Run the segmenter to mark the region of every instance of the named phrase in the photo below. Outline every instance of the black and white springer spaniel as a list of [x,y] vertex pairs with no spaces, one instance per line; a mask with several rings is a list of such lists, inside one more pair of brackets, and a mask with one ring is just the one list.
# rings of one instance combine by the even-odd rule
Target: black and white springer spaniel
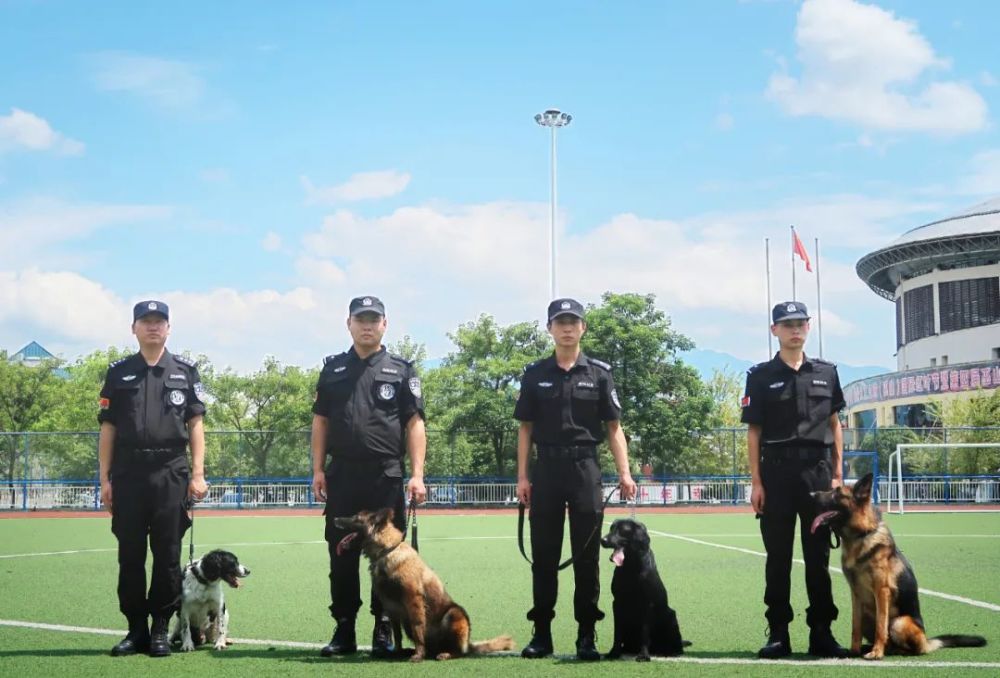
[[240,587],[240,579],[249,575],[251,570],[241,565],[234,554],[221,550],[213,550],[187,566],[184,571],[181,608],[170,641],[181,643],[180,650],[184,652],[192,651],[204,642],[212,642],[215,650],[224,650],[228,644],[228,631],[229,613],[225,603],[222,585],[223,581],[233,588]]

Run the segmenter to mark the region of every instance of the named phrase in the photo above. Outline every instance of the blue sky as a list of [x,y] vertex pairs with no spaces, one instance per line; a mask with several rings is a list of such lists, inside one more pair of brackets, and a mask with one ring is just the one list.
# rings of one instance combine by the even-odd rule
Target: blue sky
[[[108,344],[129,344],[130,305],[139,298],[160,297],[174,307],[172,346],[206,353],[217,363],[251,370],[267,355],[308,366],[349,344],[343,323],[350,296],[377,293],[389,307],[389,341],[407,332],[438,357],[451,347],[446,334],[485,311],[503,322],[542,318],[548,298],[548,135],[531,118],[553,105],[574,114],[573,123],[559,134],[559,292],[591,303],[605,290],[647,292],[699,346],[758,361],[767,353],[762,239],[771,238],[774,300],[790,296],[788,226],[793,223],[810,250],[821,239],[825,356],[848,363],[894,365],[893,307],[866,288],[853,272],[856,260],[913,227],[1000,194],[1000,140],[996,127],[1000,73],[994,46],[1000,7],[976,1],[859,3],[852,0],[576,3],[175,2],[167,4],[0,1],[0,261],[0,346],[12,351],[33,339],[68,358]],[[815,303],[815,279],[799,269],[799,299]]]

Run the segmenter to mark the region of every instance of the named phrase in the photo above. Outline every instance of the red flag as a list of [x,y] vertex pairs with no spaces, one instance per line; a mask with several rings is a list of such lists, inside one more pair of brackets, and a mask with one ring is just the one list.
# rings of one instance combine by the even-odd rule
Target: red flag
[[804,261],[806,270],[811,273],[812,271],[810,260],[806,249],[793,228],[792,232],[793,236],[793,253],[799,256]]

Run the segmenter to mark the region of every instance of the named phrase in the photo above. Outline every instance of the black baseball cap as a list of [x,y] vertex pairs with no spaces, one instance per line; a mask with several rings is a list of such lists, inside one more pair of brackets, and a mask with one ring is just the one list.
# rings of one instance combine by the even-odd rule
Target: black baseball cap
[[569,315],[584,319],[584,308],[582,304],[574,299],[568,298],[560,298],[551,302],[548,307],[548,320],[552,322],[557,316]]
[[808,320],[810,319],[806,305],[801,302],[793,301],[787,301],[776,304],[772,310],[772,315],[773,325],[782,321],[799,319]]
[[358,315],[364,313],[375,313],[382,316],[386,315],[383,302],[379,298],[372,296],[355,297],[350,301],[349,311],[351,316]]
[[167,304],[163,302],[154,300],[139,301],[134,307],[133,312],[133,321],[136,321],[148,314],[155,313],[161,315],[164,319],[169,320],[169,308]]

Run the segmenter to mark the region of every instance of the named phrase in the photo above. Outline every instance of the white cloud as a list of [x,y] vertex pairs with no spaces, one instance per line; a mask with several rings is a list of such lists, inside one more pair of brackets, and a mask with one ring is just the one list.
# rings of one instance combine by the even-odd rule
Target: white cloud
[[132,93],[160,107],[175,110],[193,108],[203,101],[206,91],[206,83],[199,73],[199,66],[186,62],[124,52],[103,52],[94,56],[94,80],[98,88],[105,91],[122,91]]
[[411,177],[409,173],[387,170],[383,171],[363,172],[352,175],[348,181],[339,185],[325,187],[315,186],[307,176],[299,177],[306,194],[306,204],[332,205],[349,202],[390,197],[401,193],[409,184]]
[[282,239],[280,235],[272,231],[269,231],[262,240],[261,243],[262,248],[266,251],[272,252],[277,251],[282,247]]
[[13,107],[9,116],[0,116],[0,154],[14,150],[51,151],[64,155],[81,155],[86,147],[82,142],[69,138],[54,130],[46,120],[30,112]]
[[[315,365],[323,355],[344,349],[350,341],[343,324],[349,299],[358,294],[377,294],[387,302],[390,341],[406,333],[426,343],[432,357],[452,349],[445,333],[485,312],[504,323],[541,319],[548,300],[548,204],[498,202],[474,205],[405,207],[375,218],[342,209],[325,218],[320,228],[283,247],[294,249],[294,280],[288,289],[144,290],[135,297],[161,298],[172,305],[173,348],[205,353],[217,363],[247,370],[258,366],[266,354],[300,365]],[[884,362],[891,351],[891,307],[865,287],[852,269],[857,254],[887,242],[927,216],[921,213],[936,206],[848,195],[786,201],[758,211],[706,214],[686,220],[658,220],[622,213],[590,231],[559,234],[559,292],[595,303],[604,291],[653,293],[679,330],[716,349],[744,357],[758,357],[766,346],[763,237],[772,237],[772,299],[790,296],[788,224],[794,222],[812,254],[812,238],[823,238],[824,333],[829,336],[828,354],[849,362]],[[109,343],[131,343],[127,330],[129,304],[97,282],[73,274],[33,271],[0,273],[0,337],[12,336],[11,327],[38,327],[37,338],[70,336],[65,343],[82,353]],[[800,273],[798,298],[810,302],[815,293],[815,277]],[[65,314],[91,307],[102,309],[96,320]]]
[[979,76],[979,82],[982,86],[987,87],[995,87],[998,83],[997,79],[990,71],[983,70]]
[[983,151],[974,156],[971,162],[971,171],[959,179],[957,187],[959,193],[969,195],[995,196],[1000,195],[1000,147]]
[[987,123],[987,105],[981,96],[968,84],[954,80],[927,81],[932,73],[948,69],[949,62],[936,56],[932,47],[914,23],[876,6],[849,0],[806,0],[799,11],[795,35],[802,72],[797,78],[782,70],[772,75],[766,93],[788,113],[795,116],[813,115],[851,122],[873,130],[919,131],[949,134],[965,133],[983,129]]
[[115,204],[75,204],[49,198],[38,198],[14,203],[0,203],[0,265],[7,264],[23,265],[28,259],[40,264],[39,258],[52,255],[52,246],[79,240],[102,229],[142,223],[160,221],[171,215],[172,209],[166,206]]

